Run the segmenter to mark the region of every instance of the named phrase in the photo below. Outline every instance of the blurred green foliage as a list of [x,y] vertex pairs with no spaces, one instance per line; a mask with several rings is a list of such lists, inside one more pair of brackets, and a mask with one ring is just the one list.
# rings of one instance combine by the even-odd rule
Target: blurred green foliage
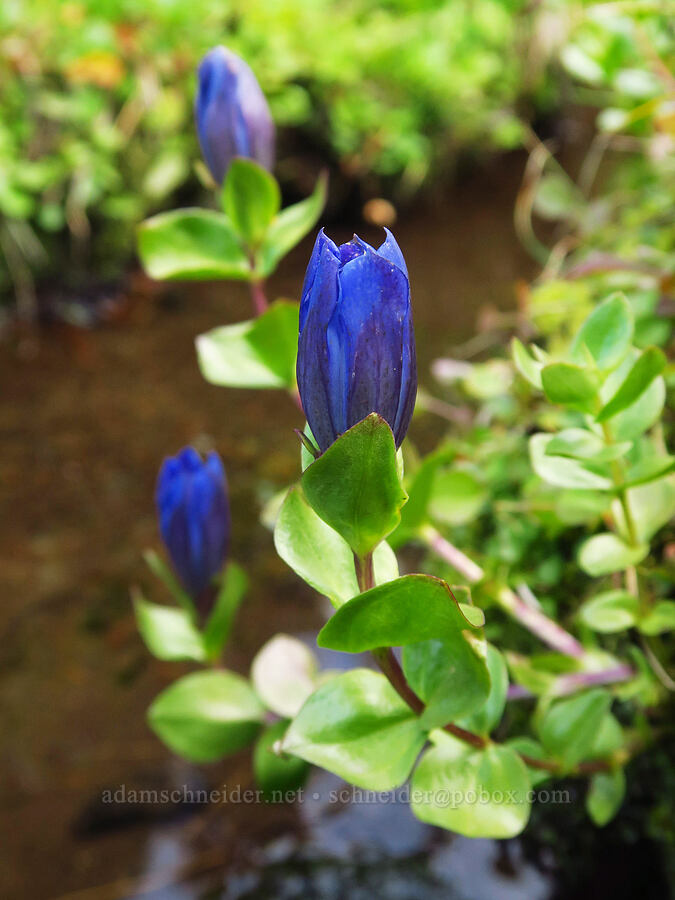
[[[664,100],[658,69],[667,65],[669,31],[665,13],[654,3],[588,5],[554,0],[533,4],[520,0],[348,0],[222,0],[146,0],[5,0],[0,11],[0,290],[14,287],[29,305],[35,272],[63,269],[63,237],[68,236],[71,272],[86,264],[101,276],[114,272],[133,249],[132,226],[150,212],[169,206],[179,188],[195,194],[198,151],[191,118],[195,63],[208,48],[221,41],[246,58],[258,76],[283,135],[279,175],[306,188],[306,156],[332,161],[347,178],[363,181],[366,193],[410,194],[435,175],[451,169],[461,151],[487,152],[521,145],[533,113],[559,105],[570,73],[577,85],[577,101],[602,107],[601,125],[606,135],[626,128],[642,137],[665,122],[672,130],[673,110]],[[633,219],[645,231],[667,202],[638,166],[622,177],[623,191],[650,195],[636,210],[620,204],[623,220],[614,224],[621,235]],[[549,210],[556,205],[555,186],[549,192]],[[540,190],[539,209],[547,205]]]

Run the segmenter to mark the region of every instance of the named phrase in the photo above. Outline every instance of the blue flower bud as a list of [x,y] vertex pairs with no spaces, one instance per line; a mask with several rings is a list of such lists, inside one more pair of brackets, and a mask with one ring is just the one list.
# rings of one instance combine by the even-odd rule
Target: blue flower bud
[[300,309],[300,330],[297,367],[298,386],[305,415],[319,448],[323,451],[340,435],[372,412],[376,412],[386,420],[392,429],[397,447],[402,443],[412,417],[417,387],[416,358],[407,269],[401,251],[392,234],[386,229],[386,241],[376,250],[357,236],[339,247],[321,230],[317,238],[305,278]]
[[230,516],[224,467],[217,453],[211,452],[204,462],[192,447],[186,447],[175,456],[165,459],[160,470],[157,483],[156,497],[161,535],[180,580],[191,597],[197,599],[208,587],[213,577],[222,569],[228,550],[230,531]]
[[195,116],[198,135],[204,158],[215,180],[221,184],[233,158],[243,157],[252,159],[270,171],[274,164],[275,129],[266,99],[250,67],[238,56],[222,46],[217,46],[204,56],[198,68],[198,89],[195,101]]

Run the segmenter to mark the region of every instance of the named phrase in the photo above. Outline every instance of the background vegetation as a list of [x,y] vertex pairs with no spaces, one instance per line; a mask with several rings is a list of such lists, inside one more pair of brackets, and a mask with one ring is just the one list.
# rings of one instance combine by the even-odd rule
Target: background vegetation
[[[530,123],[573,102],[599,108],[598,126],[607,148],[617,132],[628,135],[621,152],[638,153],[640,161],[616,176],[615,200],[603,209],[600,224],[619,213],[598,240],[603,245],[646,237],[658,253],[668,236],[653,236],[654,219],[667,214],[672,197],[672,162],[668,190],[652,171],[667,153],[655,139],[646,154],[636,144],[672,132],[671,32],[665,6],[651,1],[587,4],[561,1],[480,0],[447,3],[442,0],[358,0],[337,4],[328,0],[181,1],[7,0],[0,12],[0,291],[17,294],[22,311],[32,313],[36,278],[62,270],[66,253],[69,280],[114,275],[133,253],[132,227],[148,214],[195,193],[206,174],[199,163],[192,121],[195,63],[218,40],[246,57],[261,81],[282,134],[278,173],[288,188],[306,192],[310,179],[308,161],[330,163],[341,180],[358,183],[363,200],[379,194],[401,200],[452,171],[460,157],[531,145]],[[540,189],[536,208],[547,215],[561,215],[585,231],[598,228],[598,207],[584,211],[580,196],[555,171]],[[583,194],[591,185],[597,152],[579,187]],[[640,194],[638,210],[631,200]]]

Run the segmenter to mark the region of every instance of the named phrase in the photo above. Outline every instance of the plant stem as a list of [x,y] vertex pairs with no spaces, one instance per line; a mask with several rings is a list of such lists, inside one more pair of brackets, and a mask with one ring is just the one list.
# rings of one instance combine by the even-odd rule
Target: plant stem
[[255,316],[257,317],[263,314],[268,307],[268,303],[264,287],[264,280],[249,280],[249,286],[252,303]]
[[[419,698],[408,684],[403,671],[391,647],[381,647],[373,650],[372,654],[382,672],[398,694],[417,716],[421,715],[426,707],[423,701]],[[360,591],[363,592],[371,589],[374,585],[374,579],[372,553],[360,557],[354,553],[355,570]],[[446,732],[478,749],[482,749],[490,744],[492,740],[448,722],[443,728]],[[563,770],[558,761],[536,759],[525,754],[519,754],[527,766],[555,773]],[[610,764],[604,760],[580,765],[575,769],[579,773],[586,771],[603,771],[610,768]],[[585,766],[594,767],[588,770]]]
[[[622,486],[624,481],[623,474],[623,466],[619,460],[614,460],[610,465],[612,477],[622,509],[629,542],[633,546],[637,546],[639,543],[635,522],[631,511],[626,489]],[[606,445],[611,446],[614,442],[613,436],[609,424],[605,421],[602,425],[603,434]]]
[[369,590],[375,587],[372,552],[360,557],[354,553],[355,568],[358,586],[360,591],[364,592]]
[[[585,656],[584,648],[572,635],[538,609],[525,603],[510,588],[503,588],[495,594],[499,605],[546,644],[561,653],[579,659]],[[479,566],[446,539],[433,526],[427,525],[421,530],[421,535],[429,547],[439,556],[451,565],[472,584],[480,582],[486,573]]]
[[[629,680],[636,674],[628,664],[620,664],[609,668],[596,671],[584,672],[575,672],[559,676],[553,683],[550,689],[550,697],[561,697],[574,693],[580,689],[596,685],[612,684]],[[507,696],[509,700],[529,699],[535,696],[531,691],[518,684],[509,685]]]
[[473,585],[484,578],[484,570],[474,562],[445,538],[431,525],[424,525],[421,531],[421,535],[429,547],[439,556],[451,565]]
[[539,609],[524,602],[514,591],[506,587],[497,592],[496,598],[500,606],[509,613],[543,642],[553,649],[563,654],[576,659],[583,659],[586,653],[583,647],[576,639],[557,623],[548,617]]

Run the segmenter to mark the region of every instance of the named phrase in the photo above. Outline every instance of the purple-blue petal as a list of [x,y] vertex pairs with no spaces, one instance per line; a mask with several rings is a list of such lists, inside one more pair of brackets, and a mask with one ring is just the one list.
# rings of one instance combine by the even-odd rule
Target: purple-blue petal
[[386,239],[377,250],[378,254],[391,262],[395,265],[408,277],[408,272],[405,260],[398,244],[390,230],[385,227]]
[[175,570],[188,593],[195,598],[208,586],[212,579],[222,568],[228,552],[230,528],[230,516],[224,467],[218,455],[212,452],[204,462],[194,448],[185,448],[174,457],[165,460],[159,472],[156,497],[159,515],[160,531]]
[[198,88],[195,100],[195,118],[198,135],[204,158],[216,181],[222,182],[233,158],[239,156],[253,159],[266,168],[271,169],[274,162],[274,126],[266,100],[250,67],[240,57],[220,45],[210,51],[202,60],[198,68]]
[[323,451],[342,433],[373,411],[378,413],[391,425],[398,447],[406,434],[416,397],[416,370],[414,336],[411,314],[407,270],[399,247],[391,232],[377,251],[357,236],[339,248],[321,231],[316,241],[305,279],[300,314],[300,331],[297,370],[299,392],[307,419],[319,447]]

